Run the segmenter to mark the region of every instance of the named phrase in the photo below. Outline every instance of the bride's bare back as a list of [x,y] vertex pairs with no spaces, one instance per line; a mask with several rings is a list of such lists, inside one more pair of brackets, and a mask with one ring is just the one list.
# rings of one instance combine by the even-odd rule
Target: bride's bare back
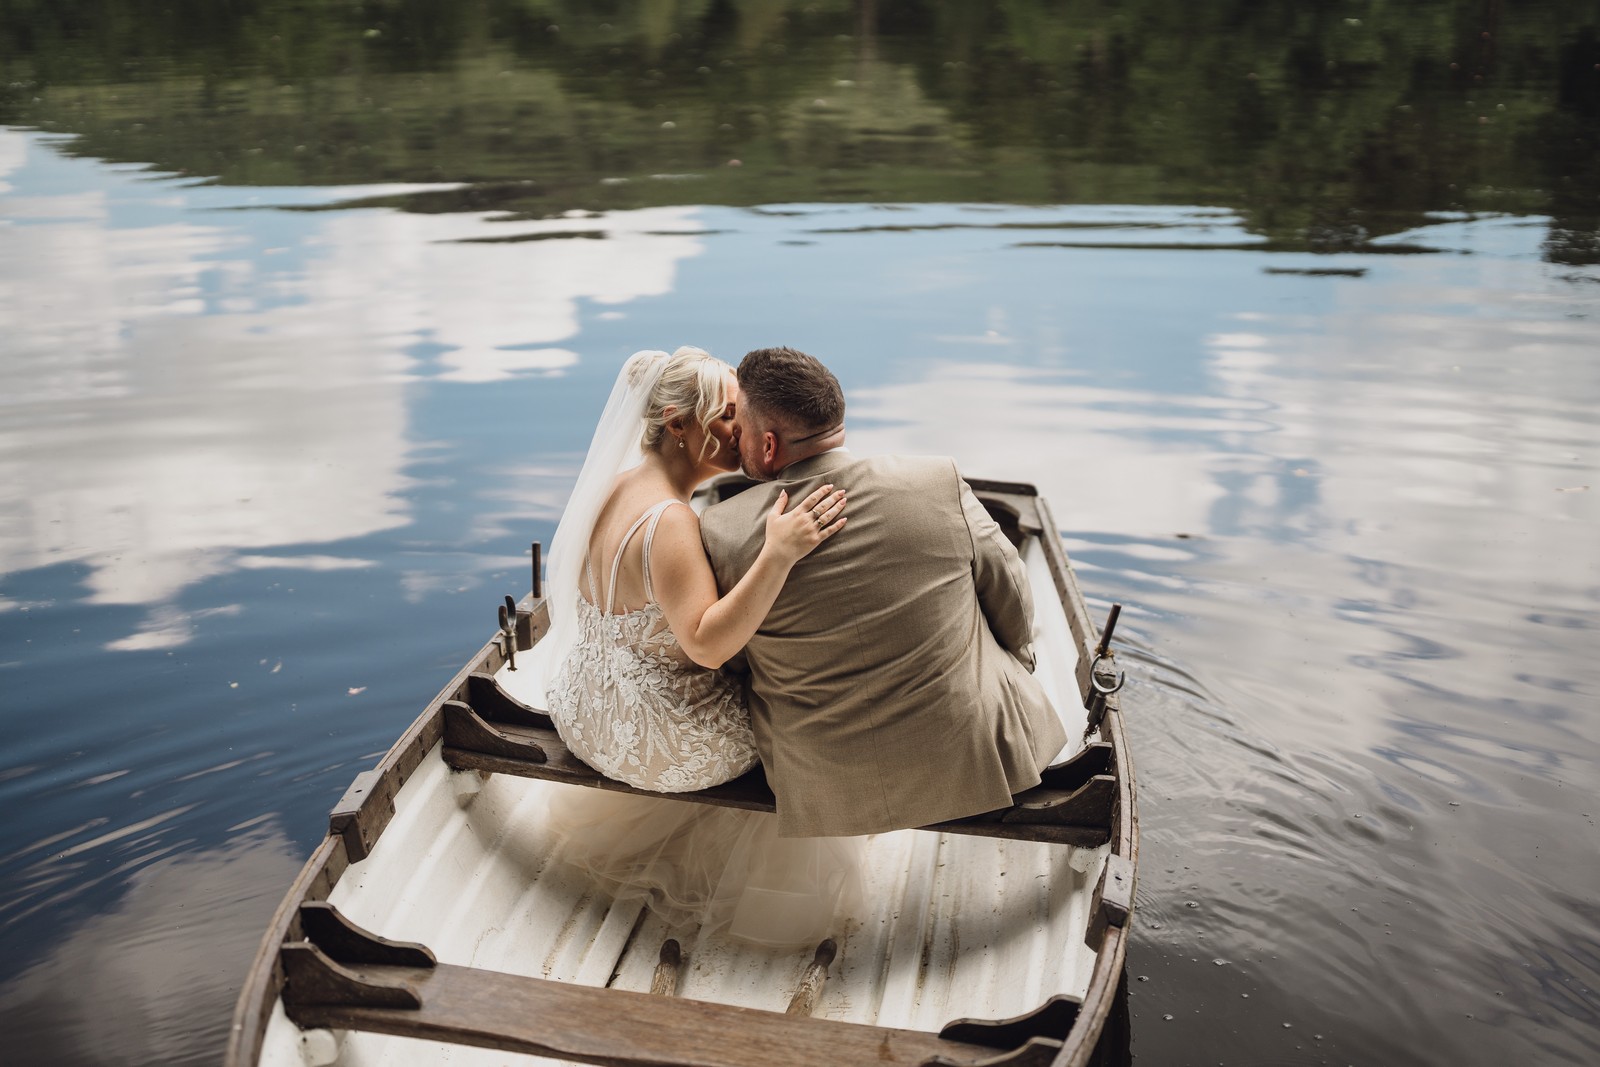
[[[677,496],[675,489],[665,478],[645,467],[637,467],[619,476],[610,497],[599,514],[589,541],[589,563],[593,567],[598,596],[597,606],[603,610],[609,596],[613,604],[613,612],[620,613],[639,610],[646,605],[643,560],[644,538],[634,535],[623,550],[614,592],[609,586],[610,567],[630,526],[649,509],[660,502]],[[582,596],[590,596],[586,584],[580,587]]]

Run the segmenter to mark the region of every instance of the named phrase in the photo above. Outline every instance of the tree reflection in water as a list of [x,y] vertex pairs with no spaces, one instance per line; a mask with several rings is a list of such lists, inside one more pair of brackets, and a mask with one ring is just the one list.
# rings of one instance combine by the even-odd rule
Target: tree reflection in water
[[1211,204],[1236,208],[1252,231],[1290,247],[1340,252],[1422,224],[1432,212],[1510,212],[1551,217],[1547,257],[1563,263],[1595,263],[1600,201],[1595,125],[1600,55],[1593,4],[1554,0],[1512,8],[1453,0],[1404,5],[1199,5],[1163,0],[1070,7],[1034,0],[992,6],[945,0],[879,6],[874,0],[588,3],[572,0],[419,0],[360,4],[32,1],[0,9],[0,121],[80,134],[77,151],[250,185],[464,181],[464,189],[403,200],[414,211],[501,209],[533,216],[685,202],[727,204],[834,201]]

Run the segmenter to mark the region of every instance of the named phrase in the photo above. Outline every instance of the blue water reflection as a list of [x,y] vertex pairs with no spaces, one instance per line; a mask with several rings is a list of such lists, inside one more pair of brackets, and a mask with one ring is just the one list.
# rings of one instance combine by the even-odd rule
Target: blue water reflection
[[[1478,1063],[1597,1054],[1594,854],[1600,470],[1600,273],[1540,262],[1541,219],[1443,216],[1382,251],[1319,256],[1260,248],[1231,214],[1202,206],[776,205],[751,210],[691,205],[533,221],[482,214],[411,214],[371,203],[394,188],[239,189],[63,157],[43,135],[0,130],[0,623],[7,745],[0,759],[0,824],[0,1018],[58,1002],[121,921],[189,927],[185,909],[213,894],[241,904],[194,933],[220,945],[208,982],[237,982],[263,917],[349,779],[384,749],[489,630],[493,601],[527,589],[527,542],[548,539],[615,369],[630,350],[695,342],[730,358],[755,345],[787,342],[824,356],[847,386],[853,449],[952,453],[970,474],[1036,482],[1051,501],[1095,611],[1122,600],[1146,837],[1135,960],[1138,1050],[1165,1063],[1196,1047],[1263,1059]],[[108,1021],[97,1043],[167,1022],[182,983]],[[152,1054],[172,1062],[215,1058],[217,1028],[181,1030]],[[185,956],[138,960],[147,974],[195,974]],[[231,888],[180,878],[186,864],[215,871]],[[67,1053],[34,1027],[39,1060]]]

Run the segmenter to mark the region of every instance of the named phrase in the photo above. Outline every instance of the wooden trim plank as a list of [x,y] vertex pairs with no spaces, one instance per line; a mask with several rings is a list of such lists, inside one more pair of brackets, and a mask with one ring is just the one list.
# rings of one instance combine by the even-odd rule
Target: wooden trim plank
[[1018,1047],[1032,1037],[1051,1037],[1068,1033],[1075,1022],[1082,1005],[1078,998],[1066,995],[1056,995],[1037,1008],[1012,1018],[996,1020],[963,1018],[951,1022],[941,1029],[940,1036],[946,1039],[982,1045],[990,1048],[1007,1049]]
[[1045,768],[1041,773],[1041,784],[1049,788],[1069,791],[1077,789],[1096,776],[1116,774],[1115,747],[1107,741],[1096,741],[1087,745],[1068,759]]
[[[885,1064],[919,1064],[939,1056],[946,1063],[973,1065],[997,1059],[994,1048],[941,1039],[933,1034],[613,989],[605,989],[444,964],[429,968],[334,963],[308,943],[283,946],[300,960],[284,999],[293,1019],[300,1027],[367,1031],[617,1067],[881,1067]],[[359,998],[395,1005],[408,1002],[415,995],[417,1007],[351,1003]],[[333,978],[313,977],[315,966],[322,966]],[[293,989],[302,988],[313,1002],[298,1000]]]
[[1089,915],[1089,925],[1085,935],[1085,944],[1094,951],[1099,949],[1109,927],[1125,928],[1133,908],[1134,873],[1128,861],[1119,855],[1110,854],[1103,868],[1092,897]]
[[512,696],[504,688],[495,675],[483,672],[472,672],[467,677],[464,694],[458,698],[489,722],[510,724],[554,730],[554,723],[546,712],[528,706]]
[[[547,760],[544,742],[547,735],[556,736],[554,731],[528,727],[514,736],[500,726],[490,724],[470,706],[462,702],[453,700],[442,703],[441,710],[444,720],[444,744],[452,750],[469,750],[514,760],[531,765],[543,765]],[[540,777],[530,772],[529,777]]]
[[302,934],[333,960],[342,963],[390,964],[417,967],[433,967],[438,960],[424,944],[391,940],[366,930],[354,923],[327,901],[313,901],[302,904],[299,911]]
[[1109,839],[1117,788],[1116,779],[1110,775],[1095,775],[1079,788],[1070,792],[1035,788],[1015,797],[1016,803],[1002,814],[1002,822],[1013,825],[1028,824],[1048,824],[1054,826],[1092,827],[1103,832],[1102,841]]
[[[458,771],[479,771],[555,781],[674,801],[774,812],[777,802],[759,767],[737,780],[703,790],[673,793],[646,791],[599,774],[573,755],[555,731],[506,723],[490,725],[459,702],[446,702],[442,710],[449,718],[442,756],[447,765]],[[921,829],[972,835],[1090,846],[1102,844],[1111,836],[1113,778],[1093,775],[1076,790],[1037,787],[1019,795],[1015,806],[982,816],[930,825]]]

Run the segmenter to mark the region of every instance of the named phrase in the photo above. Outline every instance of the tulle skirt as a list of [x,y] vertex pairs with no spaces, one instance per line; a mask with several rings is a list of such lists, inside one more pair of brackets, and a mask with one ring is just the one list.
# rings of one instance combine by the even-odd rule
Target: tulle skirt
[[773,948],[813,946],[824,938],[843,934],[842,925],[861,900],[861,838],[778,838],[775,814],[584,788],[559,790],[550,802],[550,826],[558,841],[557,858],[585,872],[603,890],[618,900],[640,900],[670,926],[686,932],[697,925],[703,931]]

